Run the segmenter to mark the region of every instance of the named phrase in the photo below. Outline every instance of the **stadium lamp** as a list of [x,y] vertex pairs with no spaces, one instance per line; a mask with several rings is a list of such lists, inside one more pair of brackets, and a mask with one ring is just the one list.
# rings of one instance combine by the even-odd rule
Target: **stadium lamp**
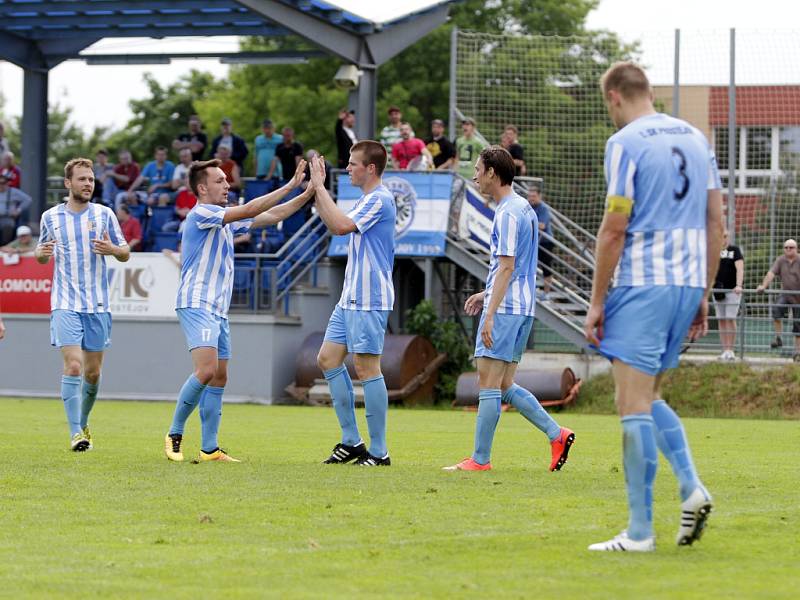
[[359,82],[362,71],[359,70],[357,66],[351,64],[349,65],[342,65],[337,71],[334,77],[334,81],[338,87],[346,89],[354,89],[358,87]]

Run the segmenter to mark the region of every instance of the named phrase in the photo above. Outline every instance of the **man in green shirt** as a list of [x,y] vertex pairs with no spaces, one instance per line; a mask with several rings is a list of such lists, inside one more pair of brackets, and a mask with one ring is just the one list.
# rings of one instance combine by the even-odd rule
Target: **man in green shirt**
[[473,175],[475,163],[479,154],[488,145],[475,136],[475,121],[471,118],[467,117],[462,122],[462,136],[457,138],[456,143],[456,152],[458,164],[457,172],[470,181]]

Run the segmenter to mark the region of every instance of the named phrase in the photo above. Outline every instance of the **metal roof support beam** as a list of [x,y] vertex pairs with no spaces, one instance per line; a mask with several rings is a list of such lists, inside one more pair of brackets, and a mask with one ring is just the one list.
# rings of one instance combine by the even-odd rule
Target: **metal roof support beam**
[[32,220],[37,218],[46,208],[46,193],[48,145],[47,135],[48,127],[48,70],[25,68],[23,84],[23,106],[21,151],[24,174],[22,181],[22,189],[33,198]]
[[365,67],[361,69],[362,72],[357,90],[356,123],[356,133],[358,139],[375,139],[376,117],[377,89],[377,67]]
[[22,68],[30,67],[39,67],[43,66],[43,59],[35,43],[15,35],[0,31],[0,59],[6,60]]
[[[64,30],[51,29],[47,30],[37,29],[33,35],[37,40],[48,40],[81,39],[89,37],[111,37],[115,38],[130,37],[140,37],[159,38],[177,36],[184,36],[188,33],[186,27],[168,26],[170,27],[147,27],[125,28],[116,27],[108,28],[92,28]],[[240,35],[245,36],[279,36],[288,33],[284,29],[266,25],[256,26],[237,27],[227,26],[204,26],[189,28],[191,35],[199,37],[208,36]]]
[[316,17],[288,5],[278,0],[236,0],[243,6],[296,34],[344,60],[354,64],[360,64],[362,56],[363,37],[349,33]]
[[[0,15],[25,12],[84,12],[134,10],[141,10],[144,3],[134,1],[122,2],[118,0],[107,0],[103,1],[57,2],[50,1],[31,3],[7,3],[0,4]],[[214,9],[237,8],[237,4],[232,0],[147,0],[145,8],[156,10],[168,10],[183,9],[187,10],[204,9]]]
[[[220,24],[248,23],[252,25],[260,25],[263,19],[259,16],[238,12],[214,13],[193,12],[165,13],[154,12],[150,14],[79,15],[58,17],[58,24],[72,27],[76,27],[86,30],[89,26],[106,25],[110,27],[125,25],[131,25],[159,26],[169,24],[177,25]],[[4,26],[23,27],[45,27],[53,24],[53,18],[43,15],[33,17],[7,18]]]
[[447,21],[449,6],[443,5],[429,13],[410,18],[404,21],[391,26],[380,32],[366,36],[365,40],[370,53],[376,65],[381,65],[422,38]]

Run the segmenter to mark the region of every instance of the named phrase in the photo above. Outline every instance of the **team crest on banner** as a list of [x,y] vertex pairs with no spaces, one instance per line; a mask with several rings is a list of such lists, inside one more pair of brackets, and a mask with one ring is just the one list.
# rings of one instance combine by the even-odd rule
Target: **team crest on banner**
[[390,177],[383,180],[384,185],[391,191],[395,200],[396,210],[395,239],[402,237],[408,230],[413,222],[416,206],[416,202],[417,198],[415,190],[407,180],[399,177]]
[[[395,235],[395,256],[418,256],[423,257],[444,256],[453,177],[452,173],[442,172],[424,172],[392,171],[385,174],[383,183],[393,195],[396,208]],[[348,175],[342,173],[338,180],[338,205],[344,212],[348,212],[354,208],[362,194],[360,189],[352,185]],[[335,236],[329,247],[328,256],[346,256],[350,234],[343,236]]]

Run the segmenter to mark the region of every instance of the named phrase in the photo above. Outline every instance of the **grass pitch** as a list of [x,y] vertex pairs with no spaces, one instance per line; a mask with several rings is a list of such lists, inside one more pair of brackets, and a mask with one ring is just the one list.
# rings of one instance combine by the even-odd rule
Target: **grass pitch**
[[[319,598],[415,597],[424,598],[796,598],[800,583],[799,422],[693,419],[685,422],[701,474],[717,502],[705,537],[691,549],[673,545],[678,521],[677,485],[662,458],[656,485],[656,554],[589,554],[586,545],[614,536],[625,526],[626,506],[620,455],[620,430],[616,417],[565,413],[556,417],[577,432],[570,460],[561,473],[548,473],[549,449],[545,438],[516,413],[503,414],[496,438],[491,473],[441,472],[440,467],[460,460],[471,451],[475,413],[393,409],[388,416],[392,467],[367,469],[319,464],[336,441],[337,427],[332,409],[281,407],[225,406],[221,442],[243,464],[170,464],[162,454],[163,436],[171,418],[172,405],[98,401],[92,421],[96,449],[83,455],[69,452],[61,402],[54,401],[2,399],[4,461],[0,473],[0,596],[24,597]],[[193,415],[185,436],[187,458],[199,449],[197,417]],[[358,419],[366,434],[362,410]]]

